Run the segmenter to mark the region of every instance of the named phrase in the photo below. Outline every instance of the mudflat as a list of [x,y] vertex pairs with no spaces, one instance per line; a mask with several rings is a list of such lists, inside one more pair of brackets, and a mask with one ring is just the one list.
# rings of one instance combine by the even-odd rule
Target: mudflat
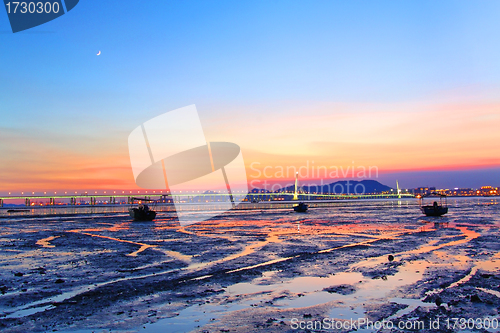
[[288,209],[231,211],[201,223],[185,226],[180,226],[173,213],[161,213],[154,222],[132,222],[125,213],[55,217],[12,217],[0,219],[0,329],[5,332],[49,331],[184,332],[238,332],[355,331],[458,331],[462,330],[497,331],[500,305],[500,209],[496,199],[487,198],[449,199],[450,213],[440,218],[429,218],[421,215],[415,200],[401,200],[344,202],[298,214]]

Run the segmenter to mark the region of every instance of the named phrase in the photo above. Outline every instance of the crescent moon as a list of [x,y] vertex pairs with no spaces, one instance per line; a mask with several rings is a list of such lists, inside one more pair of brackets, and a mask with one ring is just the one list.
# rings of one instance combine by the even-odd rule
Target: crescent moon
[[97,54],[98,57],[101,53],[101,52],[100,50]]

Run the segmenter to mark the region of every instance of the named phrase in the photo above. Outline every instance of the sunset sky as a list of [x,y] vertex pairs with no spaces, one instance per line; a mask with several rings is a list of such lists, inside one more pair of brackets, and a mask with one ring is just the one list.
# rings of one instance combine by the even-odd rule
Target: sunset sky
[[249,180],[262,179],[262,171],[290,167],[377,167],[379,181],[393,187],[397,178],[403,188],[422,186],[459,187],[500,186],[500,39],[500,1],[129,1],[122,0],[92,1],[82,0],[72,11],[53,21],[26,31],[12,34],[6,12],[0,14],[0,192],[66,190],[135,189],[126,140],[132,130],[146,121],[165,112],[196,103],[207,140],[235,142],[242,148]]

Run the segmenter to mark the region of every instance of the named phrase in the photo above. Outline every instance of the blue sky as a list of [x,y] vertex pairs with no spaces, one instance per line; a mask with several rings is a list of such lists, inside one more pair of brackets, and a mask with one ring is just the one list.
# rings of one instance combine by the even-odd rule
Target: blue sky
[[[451,109],[457,105],[469,105],[464,115],[488,107],[487,116],[497,123],[500,81],[500,45],[498,41],[500,1],[372,1],[98,1],[82,0],[72,11],[53,21],[26,31],[12,34],[6,14],[0,14],[0,110],[1,122],[4,175],[22,178],[24,174],[13,172],[17,164],[51,164],[41,156],[28,158],[30,142],[37,142],[38,155],[46,147],[56,157],[70,150],[83,160],[90,155],[101,160],[88,167],[83,161],[73,172],[99,165],[112,167],[110,151],[116,152],[116,163],[125,169],[127,157],[126,136],[139,124],[161,113],[195,103],[206,125],[206,135],[216,139],[224,137],[224,128],[242,126],[248,120],[261,119],[266,131],[256,123],[238,137],[228,129],[227,137],[240,143],[251,159],[259,159],[259,152],[270,154],[264,147],[269,141],[280,142],[270,132],[285,136],[291,130],[267,120],[277,115],[298,117],[309,121],[297,123],[312,132],[317,125],[312,118],[349,110],[350,114],[360,113],[359,123],[368,114],[381,114],[380,123],[373,122],[382,132],[387,110],[396,113],[420,112],[413,105],[422,106],[422,119],[434,110]],[[496,137],[488,135],[477,142],[487,142],[491,147],[471,163],[466,150],[461,157],[463,164],[456,159],[423,165],[424,169],[496,166],[499,161],[480,162],[490,159]],[[333,146],[353,143],[346,139],[302,136],[282,149],[277,144],[272,148],[287,155],[303,142],[330,142]],[[383,162],[374,160],[384,169],[397,170],[419,169],[391,162],[397,157],[386,155]],[[410,145],[408,149],[414,149],[419,162],[425,158],[425,153]],[[305,150],[297,153],[295,164],[304,163]],[[402,124],[394,136],[394,145],[405,131]],[[220,119],[234,117],[235,121],[222,127]],[[57,186],[57,175],[52,175],[49,186]],[[455,132],[444,123],[447,137]],[[462,131],[468,123],[459,123],[457,128]],[[454,143],[452,139],[445,148],[450,151]],[[342,110],[331,105],[350,105]],[[341,160],[351,160],[344,151]],[[21,181],[11,186],[28,186]],[[260,133],[255,141],[253,133]]]

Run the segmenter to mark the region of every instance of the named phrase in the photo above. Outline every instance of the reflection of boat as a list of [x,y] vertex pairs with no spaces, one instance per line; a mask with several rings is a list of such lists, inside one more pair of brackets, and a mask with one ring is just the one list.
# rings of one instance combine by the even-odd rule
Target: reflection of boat
[[306,212],[308,209],[308,205],[302,202],[299,203],[299,204],[293,207],[295,212]]
[[432,205],[424,205],[423,202],[424,197],[420,197],[420,208],[423,213],[427,216],[441,216],[447,213],[448,211],[446,196],[447,195],[435,193],[430,193],[432,194],[427,195],[427,197],[433,197],[435,198],[439,197],[439,205],[437,201],[434,201]]
[[[156,216],[156,212],[154,210],[150,209],[148,205],[144,204],[145,205],[141,204],[140,203],[138,207],[132,207],[129,209],[129,213],[131,217],[132,217],[134,221],[150,221],[154,220]],[[152,201],[156,204],[156,201],[148,199],[140,198],[132,198],[132,200],[139,200],[140,202],[145,201]]]

